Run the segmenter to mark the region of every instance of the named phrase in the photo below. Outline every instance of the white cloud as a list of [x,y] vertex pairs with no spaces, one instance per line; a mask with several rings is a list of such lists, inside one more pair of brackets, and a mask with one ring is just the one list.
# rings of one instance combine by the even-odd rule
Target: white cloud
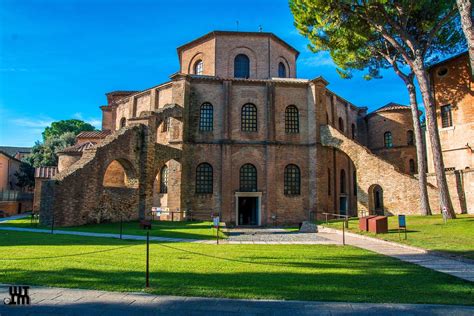
[[324,66],[330,66],[335,67],[335,65],[332,59],[328,53],[322,52],[323,53],[318,53],[311,56],[305,57],[300,59],[301,64],[307,66],[311,67]]
[[51,124],[54,120],[50,118],[37,119],[29,118],[17,118],[10,120],[12,121],[10,122],[19,127],[24,127],[38,129],[43,129]]
[[99,118],[92,118],[94,117],[85,118],[81,112],[75,112],[72,117],[76,119],[82,120],[90,124],[99,129],[101,129],[102,124],[102,120]]

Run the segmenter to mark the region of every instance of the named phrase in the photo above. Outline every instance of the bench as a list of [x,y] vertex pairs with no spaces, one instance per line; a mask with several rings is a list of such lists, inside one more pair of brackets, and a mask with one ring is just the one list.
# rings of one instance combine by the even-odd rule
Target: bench
[[151,222],[146,220],[140,220],[139,224],[140,228],[144,229],[148,229],[151,230],[152,226]]

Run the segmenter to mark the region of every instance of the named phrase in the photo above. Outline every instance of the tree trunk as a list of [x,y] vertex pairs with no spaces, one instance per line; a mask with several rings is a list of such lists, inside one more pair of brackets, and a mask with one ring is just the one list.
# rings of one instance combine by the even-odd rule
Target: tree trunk
[[419,113],[416,96],[416,90],[413,81],[413,76],[411,75],[406,82],[407,89],[409,94],[413,123],[415,139],[415,143],[417,152],[417,159],[419,182],[420,194],[421,202],[421,215],[432,215],[432,214],[429,202],[427,186],[426,165],[426,148],[424,144],[421,126],[419,117]]
[[430,90],[430,84],[428,78],[428,74],[424,66],[424,61],[420,56],[415,58],[413,70],[417,78],[425,108],[426,114],[427,128],[429,133],[434,165],[439,193],[441,208],[446,209],[448,218],[456,218],[451,201],[448,188],[445,171],[439,135],[436,118],[436,110],[433,96]]
[[468,44],[471,69],[471,76],[474,80],[474,33],[473,24],[472,5],[471,0],[457,0],[457,5],[460,15],[462,28]]

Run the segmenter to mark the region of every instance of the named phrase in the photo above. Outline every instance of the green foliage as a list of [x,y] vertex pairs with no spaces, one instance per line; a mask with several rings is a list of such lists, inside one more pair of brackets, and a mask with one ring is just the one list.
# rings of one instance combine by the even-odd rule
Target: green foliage
[[45,142],[49,139],[53,138],[57,138],[66,133],[70,132],[76,135],[83,131],[92,131],[96,128],[90,124],[78,119],[71,119],[69,120],[63,120],[51,123],[51,126],[45,128],[45,131],[42,133],[43,137],[43,141]]
[[26,161],[22,161],[19,168],[19,171],[15,172],[15,176],[17,179],[17,185],[21,188],[33,188],[35,184],[34,174],[35,170],[33,166],[27,162]]
[[59,136],[53,136],[47,139],[44,143],[36,142],[32,149],[32,153],[25,157],[25,161],[34,167],[47,166],[56,166],[58,162],[57,152],[75,143],[75,134],[71,132],[67,132]]
[[[459,52],[465,49],[465,43],[458,17],[442,20],[455,10],[455,1],[449,0],[398,1],[392,0],[362,1],[314,0],[290,0],[290,7],[295,19],[295,25],[302,35],[308,38],[310,42],[310,49],[314,52],[329,51],[332,58],[338,67],[337,72],[344,78],[351,78],[353,70],[367,70],[364,79],[380,78],[380,70],[391,66],[381,53],[389,56],[404,66],[408,64],[401,51],[410,59],[414,60],[418,53],[422,55],[426,66],[436,61],[441,57]],[[387,40],[383,35],[387,35],[394,39],[393,43]]]

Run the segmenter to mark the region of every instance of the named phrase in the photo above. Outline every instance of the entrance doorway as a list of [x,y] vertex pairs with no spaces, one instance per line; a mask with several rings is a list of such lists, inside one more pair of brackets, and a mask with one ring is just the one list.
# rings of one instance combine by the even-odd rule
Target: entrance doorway
[[258,197],[249,197],[243,196],[245,197],[238,197],[238,225],[249,225],[254,226],[258,225]]

